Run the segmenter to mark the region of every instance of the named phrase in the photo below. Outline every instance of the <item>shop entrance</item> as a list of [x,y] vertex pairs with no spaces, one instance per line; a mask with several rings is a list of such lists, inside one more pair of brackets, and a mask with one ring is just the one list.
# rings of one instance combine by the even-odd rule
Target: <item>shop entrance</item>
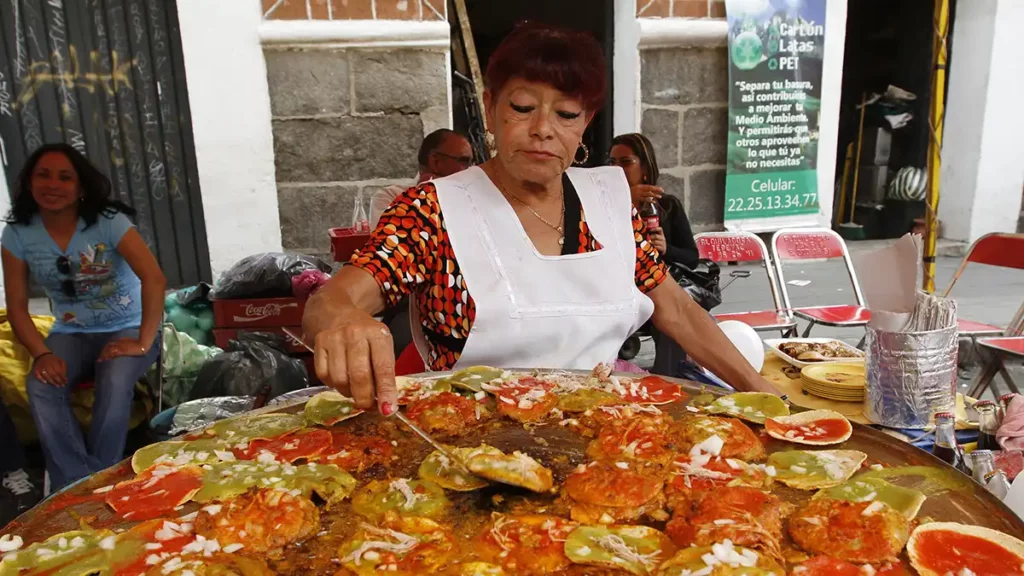
[[[896,238],[910,231],[924,214],[924,190],[926,173],[930,137],[929,112],[932,81],[933,23],[933,2],[892,2],[888,0],[858,0],[849,3],[847,24],[836,179],[841,179],[848,144],[853,144],[854,157],[848,172],[846,204],[834,220],[837,224],[850,222],[853,203],[853,222],[863,227],[863,238]],[[887,98],[866,107],[860,162],[858,166],[856,155],[862,97],[886,93],[890,85],[912,94],[917,98],[902,101]],[[953,35],[956,1],[950,0],[950,60],[956,56]],[[857,186],[855,202],[851,202],[853,193],[855,168],[857,172]],[[891,120],[904,119],[906,124],[894,126]],[[834,206],[839,210],[840,198],[838,194]]]
[[[488,59],[503,39],[520,21],[538,21],[555,25],[590,32],[598,41],[604,50],[608,75],[607,98],[603,109],[597,114],[584,136],[583,142],[590,148],[589,166],[602,164],[610,147],[613,136],[612,68],[614,17],[614,0],[522,0],[518,2],[495,2],[491,0],[464,0],[467,11],[481,71],[486,70]],[[476,128],[466,116],[464,103],[455,102],[455,125],[458,130],[471,131]],[[449,9],[453,24],[453,31],[459,31],[459,25],[455,9]],[[472,78],[468,70],[461,70],[457,60],[453,69],[465,78]],[[453,82],[458,100],[459,92],[460,78],[456,77]]]

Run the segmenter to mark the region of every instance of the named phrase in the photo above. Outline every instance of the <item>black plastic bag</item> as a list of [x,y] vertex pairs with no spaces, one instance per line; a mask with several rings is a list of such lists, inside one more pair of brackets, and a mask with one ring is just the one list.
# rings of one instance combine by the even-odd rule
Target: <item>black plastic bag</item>
[[721,291],[719,282],[720,268],[715,262],[707,259],[700,259],[694,269],[675,263],[669,264],[669,271],[672,276],[690,295],[703,309],[709,311],[722,303]]
[[212,289],[210,285],[204,282],[201,282],[194,286],[184,288],[176,292],[176,299],[179,306],[191,308],[194,305],[200,307],[209,307],[209,295]]
[[259,397],[264,401],[288,392],[310,386],[305,366],[301,360],[287,355],[284,348],[283,337],[270,334],[253,334],[241,333],[237,339],[229,342],[227,351],[212,358],[204,364],[197,377],[189,399],[229,396],[250,396]]
[[307,270],[317,269],[325,273],[331,273],[331,266],[318,258],[309,255],[277,253],[263,253],[246,257],[238,262],[225,272],[211,294],[213,298],[222,299],[263,298],[288,297],[292,296],[292,287],[291,278]]

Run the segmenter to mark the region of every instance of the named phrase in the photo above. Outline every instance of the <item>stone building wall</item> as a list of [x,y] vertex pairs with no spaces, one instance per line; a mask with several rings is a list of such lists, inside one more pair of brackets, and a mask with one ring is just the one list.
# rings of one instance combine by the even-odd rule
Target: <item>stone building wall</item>
[[[719,45],[641,47],[640,56],[641,96],[641,130],[653,143],[661,172],[661,185],[666,192],[680,198],[695,232],[723,229],[728,115],[728,63],[724,32]],[[711,19],[723,19],[726,14],[723,0],[641,0],[638,4],[638,18],[665,17]]]
[[278,20],[446,20],[446,0],[262,0],[264,18]]
[[637,18],[662,18],[671,17],[694,18],[725,18],[725,0],[637,0]]
[[[321,255],[329,252],[328,227],[350,226],[358,198],[367,207],[371,193],[391,184],[413,185],[417,170],[416,154],[424,134],[449,125],[447,53],[446,48],[341,48],[314,45],[297,46],[264,45],[271,105],[276,173],[283,247],[289,250]],[[264,0],[264,18],[274,20],[445,20],[443,0]],[[399,29],[404,22],[394,22]]]

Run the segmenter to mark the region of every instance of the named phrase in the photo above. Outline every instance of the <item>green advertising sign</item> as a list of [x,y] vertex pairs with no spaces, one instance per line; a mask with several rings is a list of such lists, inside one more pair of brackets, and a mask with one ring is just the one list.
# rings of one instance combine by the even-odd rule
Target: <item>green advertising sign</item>
[[770,228],[764,220],[784,216],[817,215],[819,211],[817,165],[824,45],[826,0],[725,0],[729,30],[729,137],[724,221],[731,228]]

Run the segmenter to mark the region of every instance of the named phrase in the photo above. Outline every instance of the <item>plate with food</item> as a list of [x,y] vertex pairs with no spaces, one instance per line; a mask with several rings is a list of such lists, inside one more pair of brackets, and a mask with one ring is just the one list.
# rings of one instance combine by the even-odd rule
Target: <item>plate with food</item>
[[[909,575],[912,564],[922,574],[1010,574],[1024,554],[1024,524],[980,485],[916,448],[827,411],[794,414],[758,395],[729,394],[689,382],[612,373],[605,367],[592,371],[480,369],[460,371],[446,386],[427,385],[450,374],[422,375],[401,409],[445,444],[439,452],[395,419],[353,409],[350,399],[331,393],[303,403],[280,405],[217,423],[208,429],[139,450],[133,459],[94,475],[48,499],[0,531],[0,576],[85,575],[369,575],[374,574],[458,576],[509,575],[691,576],[700,574]],[[942,554],[951,543],[978,556]]]
[[786,362],[801,369],[807,366],[831,363],[843,363],[864,362],[864,352],[851,345],[840,340],[827,338],[781,338],[779,339],[767,339],[763,342],[778,356]]

